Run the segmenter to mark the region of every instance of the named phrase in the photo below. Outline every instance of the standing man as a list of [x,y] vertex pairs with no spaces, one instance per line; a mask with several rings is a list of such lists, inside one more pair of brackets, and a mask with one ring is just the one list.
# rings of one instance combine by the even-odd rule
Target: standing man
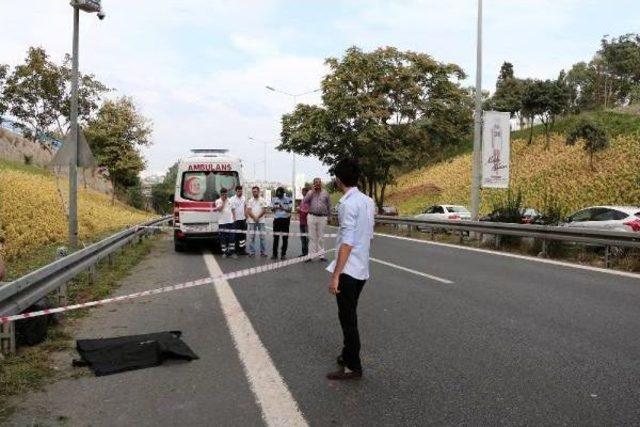
[[222,257],[226,259],[229,255],[235,259],[237,256],[234,252],[235,234],[224,231],[226,230],[233,229],[235,220],[233,210],[230,202],[227,196],[228,191],[225,187],[220,190],[220,198],[215,201],[215,206],[213,210],[219,212],[219,216],[218,219],[221,248],[223,253]]
[[[243,187],[239,184],[235,189],[235,195],[229,199],[233,210],[235,219],[234,224],[234,228],[237,230],[247,230],[247,223],[245,215],[246,200],[243,194]],[[243,234],[236,234],[235,243],[235,253],[239,255],[246,255],[246,234],[242,233]]]
[[[290,219],[292,208],[292,203],[290,198],[285,195],[285,191],[283,187],[278,187],[276,190],[276,196],[272,200],[272,206],[274,213],[273,231],[288,233],[290,225]],[[273,243],[272,260],[277,260],[279,241],[280,236],[274,234]],[[288,236],[282,236],[281,258],[282,260],[286,259],[286,255],[288,244]]]
[[[310,246],[311,253],[324,252],[324,234],[328,219],[331,212],[331,206],[329,194],[322,188],[322,182],[320,178],[313,179],[313,189],[303,198],[303,202],[309,203],[309,210],[308,223]],[[326,257],[322,254],[321,261],[326,261]]]
[[[260,190],[258,186],[254,186],[252,189],[252,196],[246,203],[245,214],[246,212],[247,223],[249,231],[254,233],[250,233],[249,254],[247,254],[251,257],[255,256],[256,250],[255,246],[256,234],[265,232],[265,219],[267,203],[264,199],[260,197]],[[260,256],[265,257],[267,256],[265,243],[265,234],[259,234],[260,248]]]
[[[299,214],[300,232],[303,233],[308,233],[308,224],[307,220],[309,209],[309,204],[304,201],[304,199],[309,190],[306,186],[301,189],[302,193],[303,199],[298,209]],[[302,252],[301,257],[308,255],[309,241],[308,236],[302,234],[301,238]]]
[[334,171],[337,187],[344,193],[338,205],[339,232],[337,238],[336,258],[326,269],[332,273],[328,291],[336,296],[339,318],[343,334],[343,347],[341,355],[336,359],[341,369],[326,375],[329,380],[339,380],[358,379],[362,377],[362,369],[360,357],[360,342],[357,317],[357,305],[360,294],[369,276],[369,261],[370,243],[373,236],[375,208],[373,200],[362,193],[357,188],[360,172],[356,159],[345,159],[337,164]]

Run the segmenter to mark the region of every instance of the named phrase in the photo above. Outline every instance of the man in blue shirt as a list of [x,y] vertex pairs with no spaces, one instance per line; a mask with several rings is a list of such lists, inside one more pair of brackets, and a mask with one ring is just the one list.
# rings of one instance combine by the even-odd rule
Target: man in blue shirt
[[[273,232],[283,232],[288,233],[290,226],[290,219],[292,208],[292,202],[290,198],[285,195],[285,191],[283,187],[278,187],[276,190],[276,196],[272,200],[272,208],[274,213]],[[273,241],[272,261],[277,259],[280,236],[274,234]],[[282,236],[281,258],[282,260],[286,259],[286,255],[288,244],[288,236]]]
[[369,260],[370,244],[373,237],[375,208],[374,201],[358,190],[357,185],[360,173],[359,165],[355,159],[348,159],[339,162],[334,169],[336,185],[344,193],[338,205],[339,230],[336,245],[336,258],[326,269],[332,273],[328,291],[336,295],[339,318],[343,334],[343,350],[336,362],[342,367],[338,371],[327,374],[327,379],[336,380],[358,379],[362,377],[362,369],[360,357],[360,342],[357,318],[357,305],[360,294],[369,275]]

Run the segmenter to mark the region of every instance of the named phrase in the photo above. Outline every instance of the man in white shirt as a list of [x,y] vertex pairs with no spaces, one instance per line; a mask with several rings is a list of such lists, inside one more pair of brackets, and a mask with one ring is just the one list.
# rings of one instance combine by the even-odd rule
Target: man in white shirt
[[[245,214],[246,201],[243,195],[243,187],[239,184],[235,189],[235,195],[229,199],[235,216],[234,227],[237,230],[247,230],[247,224]],[[246,234],[242,233],[243,234],[235,234],[235,253],[239,255],[246,255]]]
[[[256,232],[265,232],[265,219],[267,204],[265,200],[260,197],[260,190],[258,186],[254,186],[252,189],[252,197],[246,202],[245,213],[247,221],[248,230],[254,232],[250,234],[249,245],[249,251],[248,255],[251,257],[255,256],[256,250],[255,246]],[[265,234],[259,234],[260,248],[260,257],[267,257],[265,241]]]
[[238,258],[234,251],[235,238],[235,234],[223,231],[226,230],[233,229],[235,219],[233,210],[227,196],[228,191],[225,187],[220,190],[220,198],[215,201],[215,205],[213,210],[219,212],[218,220],[221,248],[223,253],[222,257],[225,258],[229,257]]
[[360,173],[359,165],[355,159],[349,159],[338,162],[334,169],[336,184],[344,194],[338,204],[339,229],[336,246],[336,258],[327,269],[332,274],[329,286],[329,292],[336,295],[340,322],[343,333],[344,345],[342,352],[336,362],[342,367],[338,371],[327,374],[327,379],[336,380],[358,379],[362,377],[362,369],[360,357],[360,342],[357,318],[357,305],[360,294],[369,275],[369,261],[370,243],[373,236],[375,208],[374,201],[358,190],[357,185]]

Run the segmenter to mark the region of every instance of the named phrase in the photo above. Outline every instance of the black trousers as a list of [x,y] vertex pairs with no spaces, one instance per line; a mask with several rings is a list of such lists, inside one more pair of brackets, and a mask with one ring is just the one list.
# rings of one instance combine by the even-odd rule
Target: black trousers
[[[290,218],[274,218],[273,225],[273,232],[289,232],[290,224]],[[272,253],[274,257],[277,257],[280,237],[281,236],[275,235],[273,237],[273,249]],[[281,254],[282,256],[286,255],[288,244],[288,236],[282,236],[282,241]]]
[[[235,250],[237,254],[246,254],[246,234],[236,234],[235,246]],[[236,220],[234,223],[234,229],[247,230],[247,224],[246,220]]]
[[346,274],[341,274],[339,278],[339,292],[336,296],[337,300],[339,318],[344,337],[342,355],[345,365],[351,370],[361,371],[362,369],[360,358],[360,340],[358,328],[357,311],[358,299],[366,281],[356,279]]

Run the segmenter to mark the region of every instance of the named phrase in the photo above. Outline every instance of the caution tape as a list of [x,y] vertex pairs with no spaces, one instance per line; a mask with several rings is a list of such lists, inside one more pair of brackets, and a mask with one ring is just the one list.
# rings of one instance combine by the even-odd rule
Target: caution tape
[[[277,236],[298,237],[308,237],[311,235],[308,233],[296,232],[278,232],[269,230],[261,231],[256,230],[228,229],[219,229],[211,232],[226,233],[240,234],[253,235],[273,235]],[[168,226],[137,226],[136,230],[143,229],[157,229],[169,231],[179,230],[180,229]],[[328,237],[330,238],[337,237],[337,234],[324,234],[324,237]]]
[[316,253],[283,261],[262,265],[220,275],[153,289],[105,299],[76,304],[30,312],[15,315],[0,317],[0,325],[14,321],[59,313],[98,306],[121,301],[130,300],[142,297],[161,294],[206,285],[222,280],[230,280],[253,275],[274,270],[288,266],[300,263],[325,255],[328,251],[321,251]]

